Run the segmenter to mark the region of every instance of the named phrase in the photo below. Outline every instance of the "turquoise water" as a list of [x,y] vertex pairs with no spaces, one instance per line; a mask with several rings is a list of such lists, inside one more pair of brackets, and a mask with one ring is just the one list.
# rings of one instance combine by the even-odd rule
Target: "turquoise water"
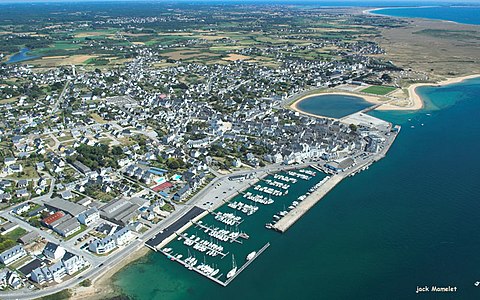
[[[426,100],[426,109],[418,112],[373,112],[374,115],[402,125],[402,131],[386,157],[363,172],[342,182],[299,221],[284,234],[265,233],[273,245],[226,288],[221,287],[173,262],[168,261],[163,255],[153,253],[126,268],[114,278],[115,285],[131,298],[143,299],[263,299],[410,299],[417,296],[423,299],[479,299],[480,289],[472,284],[480,278],[480,240],[478,214],[480,210],[480,159],[477,152],[480,147],[480,78],[444,87],[426,87],[418,90]],[[415,295],[417,285],[457,285],[458,293]]]
[[22,48],[19,52],[10,57],[10,59],[6,62],[9,63],[16,63],[33,59],[37,58],[39,56],[32,56],[28,55],[28,52],[31,51],[27,48]]
[[480,25],[480,6],[437,6],[435,7],[419,7],[397,8],[387,8],[373,11],[372,13],[398,17],[421,18],[452,21],[454,22],[468,24]]
[[310,97],[300,101],[297,105],[298,109],[305,112],[322,116],[336,118],[340,118],[351,114],[373,105],[359,97],[353,96],[333,94],[325,94],[327,95],[322,95]]

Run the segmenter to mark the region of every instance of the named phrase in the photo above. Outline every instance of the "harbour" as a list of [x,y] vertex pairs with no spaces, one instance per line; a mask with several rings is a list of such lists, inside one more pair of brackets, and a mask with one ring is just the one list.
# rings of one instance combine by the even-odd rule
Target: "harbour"
[[[270,245],[271,240],[280,233],[284,233],[288,230],[342,181],[346,178],[368,169],[370,165],[384,157],[398,135],[399,128],[392,128],[391,124],[360,112],[344,117],[342,121],[360,125],[373,124],[382,132],[381,145],[371,152],[361,152],[352,159],[348,157],[332,161],[318,160],[302,166],[286,165],[273,172],[260,172],[245,185],[241,177],[232,177],[232,180],[239,180],[245,188],[239,189],[232,186],[227,190],[237,192],[228,194],[217,200],[204,202],[210,206],[205,209],[195,206],[183,217],[148,242],[149,247],[164,254],[168,259],[173,260],[223,286],[228,284]],[[248,257],[247,261],[238,270],[235,257]]]
[[[259,176],[258,180],[232,198],[228,198],[212,208],[205,210],[195,207],[188,212],[186,217],[181,218],[163,232],[149,241],[149,247],[163,254],[170,260],[174,261],[222,286],[228,285],[270,246],[270,240],[279,234],[271,230],[266,230],[265,225],[275,211],[282,209],[294,209],[289,203],[303,201],[297,199],[299,195],[309,194],[309,190],[328,178],[316,168],[308,166],[304,168],[290,168],[286,170]],[[238,269],[236,263],[242,257],[248,258]]]

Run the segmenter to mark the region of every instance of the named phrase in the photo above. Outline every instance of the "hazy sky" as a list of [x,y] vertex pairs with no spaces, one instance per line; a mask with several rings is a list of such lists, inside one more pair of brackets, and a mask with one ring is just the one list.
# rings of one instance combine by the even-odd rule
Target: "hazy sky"
[[[381,2],[382,3],[404,3],[408,2],[421,3],[428,3],[432,4],[437,3],[479,3],[480,6],[480,0],[324,0],[326,1],[318,0],[259,0],[262,2],[292,2],[290,3],[299,2],[314,2],[320,5],[324,2],[325,3],[331,3],[335,2],[342,3],[347,2],[356,4],[361,5],[367,3]],[[138,2],[206,2],[257,2],[257,0],[211,0],[213,1],[205,0],[72,0],[6,0],[0,0],[0,2],[8,2],[12,3],[25,2],[106,2],[104,1],[113,2],[123,2],[127,1]]]

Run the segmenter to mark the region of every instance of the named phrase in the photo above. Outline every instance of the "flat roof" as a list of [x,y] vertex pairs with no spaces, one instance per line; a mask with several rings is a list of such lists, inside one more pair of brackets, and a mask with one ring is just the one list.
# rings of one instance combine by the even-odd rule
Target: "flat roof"
[[161,243],[161,242],[169,237],[186,224],[193,219],[204,212],[205,210],[199,207],[195,206],[178,220],[158,234],[153,238],[147,241],[146,244],[151,247],[155,247]]
[[66,212],[75,217],[76,217],[81,213],[86,210],[86,207],[76,203],[68,201],[59,198],[55,198],[47,202],[45,202],[45,206],[49,207]]
[[33,270],[42,266],[42,261],[41,261],[37,258],[30,262],[18,269],[20,272],[26,276],[30,274]]

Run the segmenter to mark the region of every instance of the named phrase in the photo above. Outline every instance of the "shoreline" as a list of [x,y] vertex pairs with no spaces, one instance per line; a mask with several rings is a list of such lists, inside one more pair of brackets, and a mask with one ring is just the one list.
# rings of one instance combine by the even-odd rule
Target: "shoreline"
[[[417,87],[431,86],[438,87],[462,82],[470,79],[479,78],[480,74],[472,74],[466,76],[447,78],[438,82],[424,83],[415,83],[408,86],[408,98],[405,99],[411,102],[406,106],[400,106],[388,103],[391,101],[380,101],[381,96],[367,95],[360,94],[353,92],[339,91],[333,90],[314,93],[304,96],[302,96],[296,99],[289,104],[289,108],[296,112],[313,117],[334,119],[336,118],[327,117],[306,112],[302,110],[298,107],[299,103],[304,100],[312,97],[326,95],[342,95],[358,97],[374,105],[382,104],[374,110],[383,111],[415,111],[424,108],[424,102],[420,95],[416,91]],[[398,100],[403,100],[399,98]]]
[[302,114],[314,117],[321,118],[336,119],[336,118],[324,116],[306,112],[297,107],[300,102],[309,98],[326,95],[340,95],[356,97],[360,98],[369,103],[375,105],[386,103],[384,101],[380,101],[380,96],[369,95],[359,94],[353,92],[343,91],[329,90],[331,91],[321,91],[313,93],[308,95],[302,96],[297,99],[293,101],[288,105],[293,111],[298,112]]
[[114,297],[119,295],[120,293],[113,284],[113,277],[118,273],[125,267],[144,257],[152,251],[143,245],[135,251],[132,252],[122,260],[122,261],[106,271],[106,272],[100,275],[93,279],[91,286],[87,287],[75,286],[77,287],[72,288],[72,297],[76,299],[88,299],[95,300],[106,299]]
[[456,21],[441,19],[432,18],[424,17],[400,16],[396,16],[378,13],[374,13],[376,12],[374,11],[383,10],[408,9],[435,8],[440,7],[442,6],[407,6],[403,7],[399,6],[401,7],[380,7],[363,10],[362,13],[368,15],[385,17],[405,19],[415,20],[416,19],[441,22],[456,24],[459,25],[480,26],[479,24],[469,23],[463,23]]
[[[74,297],[80,299],[103,299],[116,296],[120,293],[113,284],[113,277],[125,267],[146,256],[151,250],[143,246],[132,252],[121,261],[103,274],[98,276],[92,280],[92,285],[88,287],[84,287],[78,286],[72,289]],[[475,74],[471,75],[446,79],[436,83],[421,83],[413,84],[408,87],[409,98],[414,101],[415,107],[404,107],[394,106],[388,103],[380,106],[381,110],[415,110],[423,108],[424,104],[420,97],[415,91],[417,87],[428,86],[441,86],[458,83],[466,80],[480,77],[480,74]],[[297,112],[313,117],[335,119],[305,112],[298,108],[298,103],[303,100],[316,96],[332,94],[354,96],[361,98],[366,101],[373,104],[382,104],[383,101],[377,100],[381,97],[375,96],[361,95],[343,91],[329,91],[325,92],[320,92],[301,97],[289,105],[291,109]],[[383,105],[388,107],[382,109]]]
[[[418,110],[424,107],[424,102],[421,97],[417,92],[416,89],[420,87],[430,86],[435,87],[440,87],[452,84],[462,83],[463,81],[480,77],[480,74],[473,74],[471,75],[467,75],[465,76],[448,78],[444,80],[434,83],[416,83],[409,86],[408,89],[409,99],[416,103],[421,103],[421,107],[416,109],[416,107],[409,109],[406,108],[402,110]],[[380,107],[379,111],[380,110],[387,110]]]

